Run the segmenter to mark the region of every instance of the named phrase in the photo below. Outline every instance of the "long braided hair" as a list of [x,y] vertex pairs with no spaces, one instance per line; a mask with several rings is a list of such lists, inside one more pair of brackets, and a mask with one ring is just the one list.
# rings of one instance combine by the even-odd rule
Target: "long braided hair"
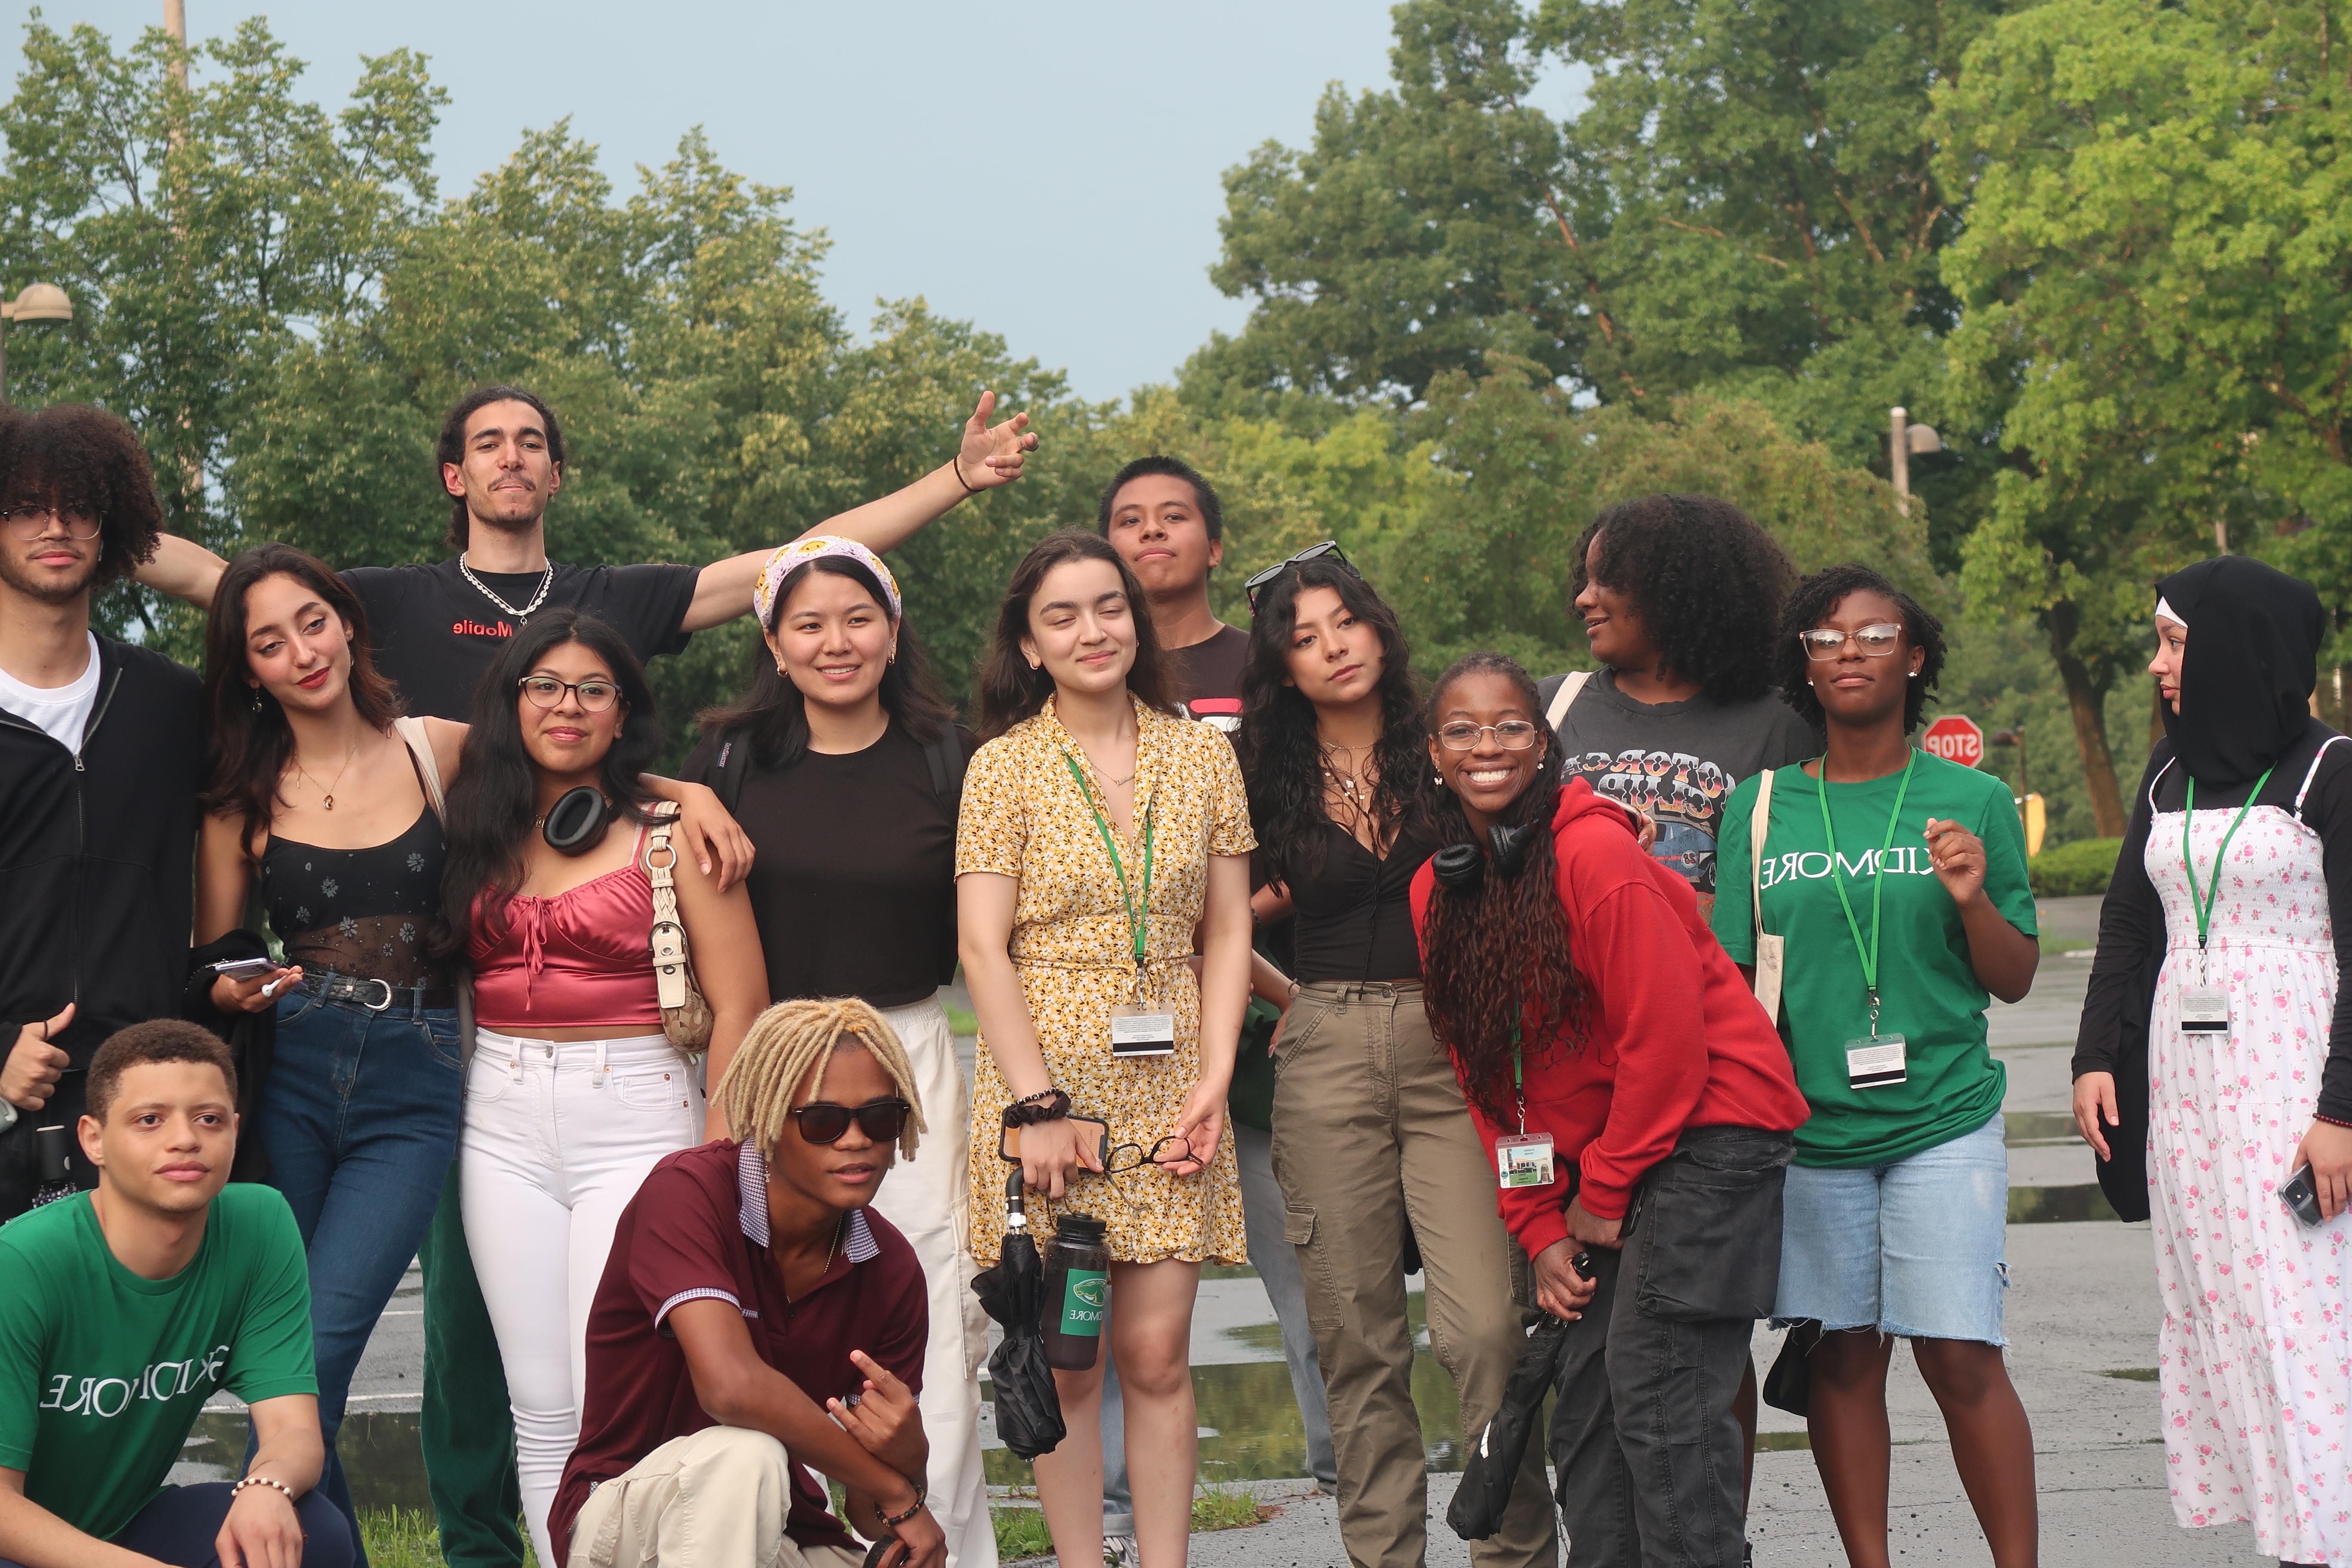
[[[1574,966],[1567,921],[1555,884],[1555,844],[1549,826],[1562,785],[1560,759],[1554,738],[1539,730],[1542,711],[1535,684],[1517,663],[1500,654],[1481,651],[1461,658],[1438,679],[1427,704],[1432,736],[1448,689],[1472,675],[1498,675],[1513,684],[1527,712],[1538,721],[1543,753],[1534,781],[1504,815],[1498,826],[1534,826],[1528,855],[1517,874],[1507,879],[1489,868],[1474,891],[1452,892],[1440,884],[1432,890],[1421,935],[1425,1009],[1434,1034],[1452,1054],[1467,1095],[1489,1120],[1500,1124],[1515,1118],[1514,1049],[1531,1066],[1572,1051],[1580,1044],[1589,988]],[[1475,842],[1456,796],[1441,790],[1433,816],[1442,843]]]
[[926,1124],[914,1074],[900,1040],[877,1010],[858,998],[793,999],[772,1005],[754,1019],[710,1097],[719,1103],[738,1142],[755,1136],[762,1152],[772,1150],[782,1137],[797,1090],[813,1074],[819,1084],[835,1049],[845,1041],[863,1046],[883,1068],[899,1096],[912,1108],[897,1145],[902,1158],[913,1158]]

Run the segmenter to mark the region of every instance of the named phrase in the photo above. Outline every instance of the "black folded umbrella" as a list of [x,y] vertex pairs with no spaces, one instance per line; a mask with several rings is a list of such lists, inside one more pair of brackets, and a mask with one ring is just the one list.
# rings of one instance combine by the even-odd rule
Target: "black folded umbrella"
[[1046,1361],[1039,1327],[1044,1268],[1035,1244],[1025,1228],[1022,1173],[1016,1166],[1007,1182],[1007,1228],[997,1265],[978,1273],[971,1284],[989,1316],[1003,1328],[1003,1338],[988,1363],[993,1391],[996,1432],[1013,1452],[1026,1460],[1053,1450],[1066,1435],[1052,1370]]
[[1486,1540],[1498,1531],[1512,1497],[1525,1452],[1547,1395],[1555,1384],[1566,1335],[1576,1325],[1546,1313],[1527,1333],[1525,1345],[1508,1377],[1500,1405],[1475,1442],[1446,1515],[1448,1525],[1464,1540]]

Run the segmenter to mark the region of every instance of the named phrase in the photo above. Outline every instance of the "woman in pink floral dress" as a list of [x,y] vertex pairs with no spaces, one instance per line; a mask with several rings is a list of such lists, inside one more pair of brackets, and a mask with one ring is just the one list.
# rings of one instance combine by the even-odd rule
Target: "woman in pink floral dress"
[[[2102,1180],[2126,1217],[2150,1216],[2164,1312],[2158,1349],[2166,1459],[2176,1518],[2184,1528],[2250,1521],[2260,1550],[2294,1564],[2352,1564],[2352,998],[2338,983],[2352,930],[2352,744],[2311,717],[2306,704],[2327,619],[2310,586],[2242,556],[2192,565],[2158,584],[2157,675],[2168,737],[2153,751],[2106,902],[2074,1063],[2076,1123],[2103,1161]],[[2319,1224],[2300,1221],[2279,1192],[2307,1163],[2318,1192]],[[2145,1189],[2135,1193],[2129,1172],[2145,1152]]]

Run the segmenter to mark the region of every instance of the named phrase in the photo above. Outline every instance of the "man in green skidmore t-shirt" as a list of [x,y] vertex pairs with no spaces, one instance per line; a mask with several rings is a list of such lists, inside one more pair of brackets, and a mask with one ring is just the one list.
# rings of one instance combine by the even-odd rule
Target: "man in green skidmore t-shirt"
[[[290,1210],[274,1189],[226,1184],[236,1138],[235,1068],[218,1038],[193,1024],[160,1019],[119,1031],[92,1058],[78,1141],[99,1173],[98,1188],[50,1203],[0,1226],[0,1568],[351,1568],[355,1546],[342,1515],[312,1490],[322,1468],[305,1256]],[[173,1487],[165,1481],[207,1397],[225,1389],[247,1403],[258,1447],[241,1480]]]

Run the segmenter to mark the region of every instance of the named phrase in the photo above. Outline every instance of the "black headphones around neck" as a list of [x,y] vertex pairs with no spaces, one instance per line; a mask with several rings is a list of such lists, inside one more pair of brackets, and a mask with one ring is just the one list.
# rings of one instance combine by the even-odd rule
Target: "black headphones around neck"
[[1514,827],[1497,824],[1489,826],[1486,850],[1473,842],[1455,843],[1438,851],[1431,858],[1433,879],[1450,893],[1472,893],[1479,888],[1490,866],[1505,880],[1515,879],[1526,864],[1540,824],[1531,823]]
[[582,785],[566,792],[550,808],[541,821],[541,836],[550,847],[568,856],[581,856],[601,843],[613,815],[609,804],[595,787]]

